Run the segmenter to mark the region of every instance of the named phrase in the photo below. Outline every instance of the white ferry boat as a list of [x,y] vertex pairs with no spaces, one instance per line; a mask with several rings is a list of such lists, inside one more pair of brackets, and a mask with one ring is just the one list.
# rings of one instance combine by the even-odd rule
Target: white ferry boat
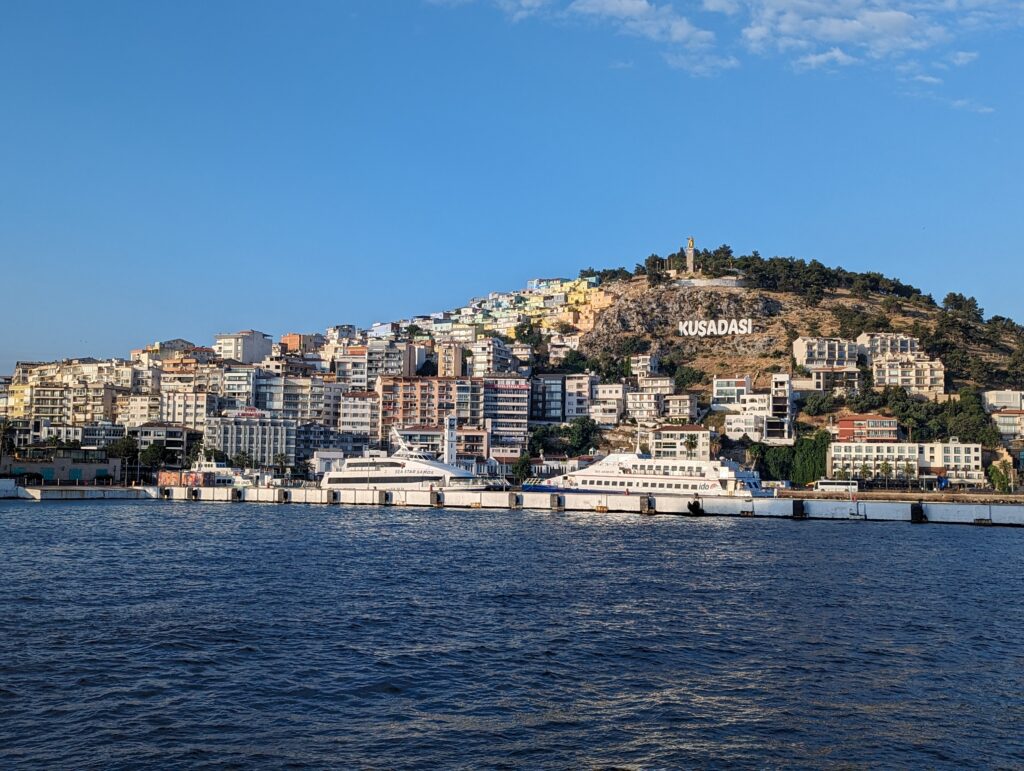
[[610,454],[591,466],[548,479],[530,479],[523,486],[523,491],[579,493],[643,494],[694,496],[771,496],[772,492],[762,488],[759,475],[756,471],[746,470],[733,461],[724,459],[707,461],[697,460],[654,458],[638,452],[621,452]]
[[244,487],[253,486],[253,481],[245,476],[239,469],[231,468],[225,462],[206,460],[197,460],[190,468],[191,473],[212,474],[214,486],[225,486]]
[[325,471],[320,484],[322,489],[438,490],[445,489],[472,490],[487,490],[499,481],[477,476],[466,470],[454,465],[455,453],[455,435],[454,420],[447,428],[443,462],[426,453],[410,448],[401,436],[393,429],[392,438],[400,447],[392,456],[383,453],[343,459],[339,468]]

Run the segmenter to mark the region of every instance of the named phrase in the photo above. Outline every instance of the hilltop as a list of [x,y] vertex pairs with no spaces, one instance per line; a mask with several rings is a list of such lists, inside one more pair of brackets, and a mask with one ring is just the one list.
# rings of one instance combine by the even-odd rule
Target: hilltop
[[[580,353],[593,368],[612,375],[630,353],[657,352],[670,374],[683,367],[690,368],[689,378],[749,374],[762,385],[772,372],[791,371],[792,340],[801,335],[853,338],[865,331],[904,332],[920,338],[927,354],[941,358],[946,366],[949,392],[965,387],[990,388],[1024,388],[1024,327],[1003,316],[986,319],[976,299],[950,292],[940,304],[911,286],[875,273],[856,273],[788,258],[765,259],[756,254],[734,258],[728,246],[697,254],[697,269],[704,279],[732,276],[744,286],[684,286],[676,282],[672,274],[680,268],[680,255],[651,256],[631,274],[623,268],[600,272],[587,269],[580,274],[602,276],[602,288],[614,301],[596,315],[593,328],[580,336]],[[683,337],[677,332],[680,320],[753,318],[753,334],[739,336]]]

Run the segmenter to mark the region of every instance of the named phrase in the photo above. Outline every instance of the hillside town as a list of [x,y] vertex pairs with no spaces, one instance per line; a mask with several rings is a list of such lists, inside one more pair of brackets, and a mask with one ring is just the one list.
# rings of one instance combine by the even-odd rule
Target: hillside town
[[[441,452],[446,416],[456,416],[457,463],[471,470],[516,481],[580,468],[614,447],[640,447],[654,458],[706,460],[726,455],[749,466],[759,465],[767,478],[806,484],[813,477],[860,480],[863,485],[903,484],[925,489],[1013,487],[1024,438],[1024,391],[990,390],[977,395],[999,441],[986,443],[955,435],[916,437],[914,429],[883,409],[860,412],[822,409],[833,397],[855,405],[868,393],[901,393],[914,402],[940,404],[962,398],[949,390],[943,360],[926,355],[918,338],[901,332],[868,331],[850,339],[802,334],[793,339],[790,365],[773,372],[722,372],[694,378],[663,370],[656,346],[630,355],[614,379],[580,367],[579,346],[602,312],[616,302],[599,275],[571,279],[533,279],[522,290],[492,293],[456,309],[358,328],[344,323],[319,332],[287,333],[276,339],[257,329],[215,334],[211,341],[164,340],[129,351],[127,358],[18,362],[11,375],[0,378],[1,474],[40,483],[128,483],[150,480],[158,471],[187,470],[206,458],[262,473],[265,480],[313,480],[335,460],[375,450],[391,451],[396,440],[435,456]],[[772,448],[787,448],[827,433],[818,472],[789,473],[792,458],[772,471]],[[729,336],[749,332],[757,321],[746,319],[679,319],[680,334]],[[688,270],[669,270],[666,280],[693,287],[692,251]],[[729,285],[729,280],[705,279],[709,287]]]

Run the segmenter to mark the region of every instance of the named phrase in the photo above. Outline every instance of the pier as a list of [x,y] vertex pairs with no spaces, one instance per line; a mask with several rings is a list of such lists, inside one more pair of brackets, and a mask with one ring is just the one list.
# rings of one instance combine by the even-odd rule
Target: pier
[[112,500],[146,500],[174,502],[296,504],[331,506],[419,507],[457,509],[525,510],[606,514],[714,516],[988,525],[999,526],[1024,526],[1024,502],[951,501],[948,495],[941,500],[895,495],[887,499],[850,500],[816,497],[743,498],[605,494],[601,493],[558,493],[507,491],[349,490],[322,490],[318,488],[254,487],[152,487],[127,488],[109,487],[19,487],[19,497],[39,501]]

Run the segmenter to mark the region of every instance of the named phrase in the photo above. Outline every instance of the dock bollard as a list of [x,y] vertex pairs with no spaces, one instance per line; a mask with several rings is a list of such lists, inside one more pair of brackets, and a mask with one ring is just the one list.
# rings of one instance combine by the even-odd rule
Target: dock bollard
[[921,500],[911,503],[911,523],[918,524],[927,523],[927,518],[924,512],[923,502]]

